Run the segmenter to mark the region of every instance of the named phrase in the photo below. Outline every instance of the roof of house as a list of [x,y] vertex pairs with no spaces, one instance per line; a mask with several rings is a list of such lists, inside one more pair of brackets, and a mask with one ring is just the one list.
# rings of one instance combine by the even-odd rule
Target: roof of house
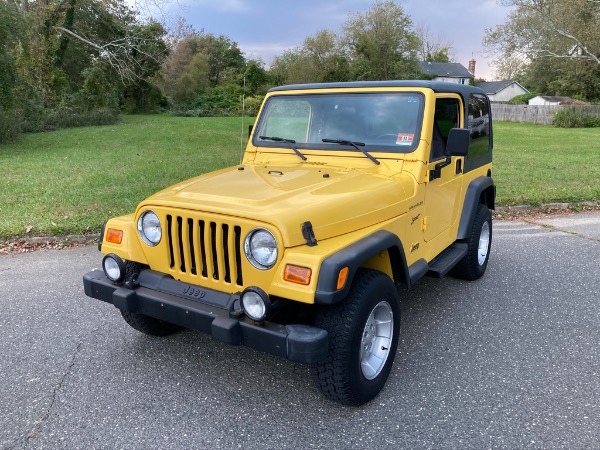
[[541,98],[549,102],[555,103],[570,102],[575,101],[569,97],[563,96],[539,96],[535,98]]
[[562,105],[586,105],[587,103],[582,101],[563,96],[538,96],[529,100],[529,104],[535,99],[540,98],[550,103]]
[[505,80],[503,81],[485,82],[481,82],[475,83],[475,87],[476,86],[483,90],[489,95],[497,94],[499,92],[508,87],[514,83],[521,87],[525,92],[530,92],[516,81],[514,80]]
[[419,66],[422,72],[427,75],[454,78],[472,78],[474,75],[465,68],[462,64],[458,63],[423,62],[418,62]]

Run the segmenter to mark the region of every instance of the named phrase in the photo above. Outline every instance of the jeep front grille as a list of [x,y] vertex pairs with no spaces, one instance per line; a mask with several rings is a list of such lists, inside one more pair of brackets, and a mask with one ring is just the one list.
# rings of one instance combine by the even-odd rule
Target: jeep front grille
[[171,269],[185,274],[227,283],[233,283],[239,286],[243,286],[242,268],[242,234],[241,227],[217,221],[208,221],[173,215],[168,214],[167,219],[167,234]]

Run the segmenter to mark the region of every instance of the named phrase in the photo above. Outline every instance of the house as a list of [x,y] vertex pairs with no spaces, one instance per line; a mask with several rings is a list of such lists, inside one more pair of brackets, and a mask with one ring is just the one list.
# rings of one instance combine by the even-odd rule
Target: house
[[573,99],[569,97],[557,96],[538,96],[529,100],[528,105],[545,106],[570,105],[577,104],[584,104],[584,103]]
[[[474,77],[474,74],[465,68],[462,64],[458,63],[423,62],[418,63],[420,69],[423,74],[433,78],[432,79],[436,81],[447,82],[461,84],[469,84],[470,80]],[[472,61],[473,65],[473,71],[474,69],[474,61]]]
[[507,102],[516,96],[529,93],[529,91],[516,81],[512,80],[504,80],[506,81],[483,82],[476,83],[475,86],[484,90],[492,102]]

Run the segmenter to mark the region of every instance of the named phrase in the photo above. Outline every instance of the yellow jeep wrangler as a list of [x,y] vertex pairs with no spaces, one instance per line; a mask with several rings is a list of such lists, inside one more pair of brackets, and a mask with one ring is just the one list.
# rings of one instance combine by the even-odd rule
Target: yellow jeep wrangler
[[115,305],[130,326],[149,335],[163,336],[182,328],[196,329],[230,345],[243,345],[311,366],[316,383],[325,397],[344,404],[360,405],[374,398],[386,383],[397,349],[400,324],[400,286],[408,288],[425,275],[443,278],[447,273],[472,281],[484,275],[490,254],[495,188],[492,178],[492,130],[489,101],[482,89],[456,84],[416,81],[383,81],[295,85],[273,88],[267,94],[250,135],[242,164],[194,178],[163,190],[141,202],[133,214],[111,219],[102,228],[99,248],[103,254],[103,271],[92,271],[83,276],[86,295]]

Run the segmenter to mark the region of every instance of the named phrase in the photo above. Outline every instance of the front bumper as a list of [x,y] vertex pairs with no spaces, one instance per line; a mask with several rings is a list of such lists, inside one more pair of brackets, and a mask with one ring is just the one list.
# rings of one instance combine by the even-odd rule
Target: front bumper
[[180,282],[166,275],[150,270],[141,271],[134,287],[116,285],[106,277],[102,271],[93,271],[84,275],[83,279],[85,295],[107,302],[124,311],[139,313],[194,330],[209,334],[215,339],[231,345],[243,345],[300,363],[312,363],[325,360],[328,349],[328,334],[326,330],[301,324],[284,325],[268,322],[257,324],[244,316],[233,307],[239,299],[239,294],[229,294],[195,286]]

